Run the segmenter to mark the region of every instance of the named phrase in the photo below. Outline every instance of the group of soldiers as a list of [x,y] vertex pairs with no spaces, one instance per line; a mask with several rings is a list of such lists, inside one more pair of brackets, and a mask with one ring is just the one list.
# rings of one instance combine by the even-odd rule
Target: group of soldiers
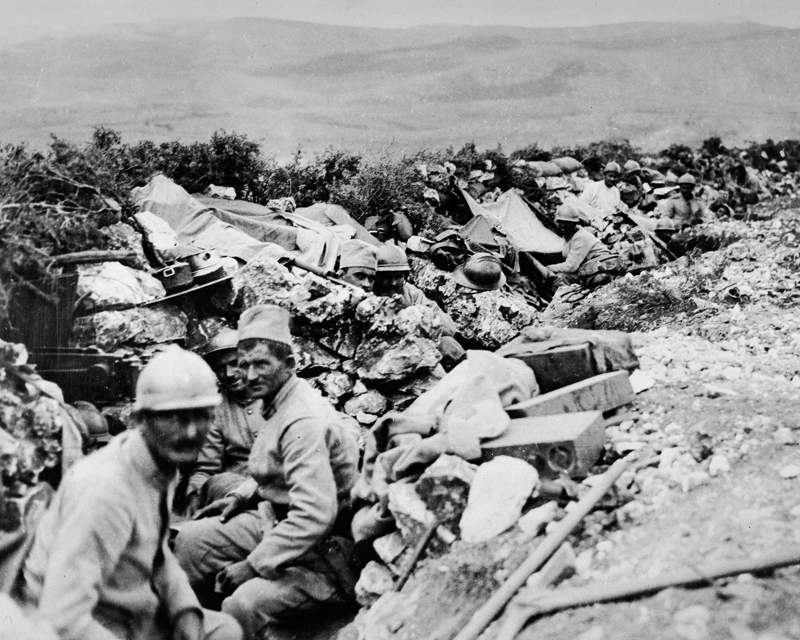
[[[260,305],[245,310],[236,328],[220,331],[202,357],[173,345],[152,359],[140,374],[129,429],[70,469],[39,525],[17,586],[17,598],[31,623],[43,624],[65,640],[172,638],[178,640],[265,638],[279,625],[308,612],[351,602],[356,577],[349,563],[351,491],[358,476],[360,426],[339,412],[306,381],[296,376],[289,312],[277,306]],[[337,277],[347,283],[379,295],[393,295],[408,305],[425,305],[435,310],[444,329],[440,349],[451,365],[464,356],[452,318],[407,279],[411,270],[405,252],[395,244],[372,245],[354,239],[343,245]],[[554,217],[566,244],[561,262],[539,268],[554,283],[602,284],[618,272],[616,256],[582,224],[582,215],[574,205],[562,204]],[[627,162],[625,172],[614,162],[606,164],[603,179],[589,184],[580,198],[603,213],[620,210],[620,179],[645,192],[637,163]],[[704,208],[694,196],[695,179],[687,173],[678,180],[678,193],[652,206],[656,218],[672,221],[676,230],[703,220]],[[502,287],[503,274],[496,257],[478,253],[452,274],[457,283],[478,291]],[[173,525],[174,540],[169,526],[173,507],[184,520]]]
[[679,177],[671,175],[673,184],[667,185],[661,175],[645,175],[638,162],[629,159],[623,170],[617,162],[610,162],[605,165],[602,179],[588,183],[579,197],[580,202],[589,205],[596,214],[592,220],[574,204],[568,202],[559,206],[555,214],[555,221],[559,232],[565,240],[562,262],[545,266],[534,259],[533,264],[552,292],[559,286],[567,284],[579,284],[587,288],[593,288],[606,283],[623,272],[617,255],[596,236],[615,214],[622,213],[644,219],[660,240],[668,242],[673,234],[683,229],[703,222],[708,217],[708,206],[695,195],[697,181],[689,172]]
[[[351,490],[358,476],[360,426],[350,417],[340,413],[306,381],[296,376],[289,312],[279,306],[261,305],[249,308],[240,316],[237,329],[223,329],[209,344],[201,356],[173,345],[152,359],[139,375],[129,428],[97,452],[76,463],[65,476],[50,507],[40,521],[15,594],[31,624],[45,624],[63,639],[228,639],[269,637],[277,627],[312,610],[338,607],[352,601],[356,578],[351,560],[350,510]],[[411,268],[403,249],[391,244],[377,247],[356,240],[344,243],[337,275],[344,281],[380,295],[393,295],[407,305],[423,304],[436,310],[444,330],[440,349],[454,362],[464,356],[452,319],[407,280]]]

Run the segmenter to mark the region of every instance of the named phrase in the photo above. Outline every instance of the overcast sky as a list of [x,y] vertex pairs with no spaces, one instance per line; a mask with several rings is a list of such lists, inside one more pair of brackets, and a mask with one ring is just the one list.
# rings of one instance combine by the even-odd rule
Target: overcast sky
[[646,21],[690,21],[695,22],[743,20],[794,28],[800,27],[800,2],[795,0],[569,0],[0,0],[1,27],[0,42],[7,44],[35,37],[98,27],[108,23],[190,18],[203,20],[248,17],[272,18],[362,26],[403,27],[426,24],[500,24],[533,27],[585,26],[617,22]]

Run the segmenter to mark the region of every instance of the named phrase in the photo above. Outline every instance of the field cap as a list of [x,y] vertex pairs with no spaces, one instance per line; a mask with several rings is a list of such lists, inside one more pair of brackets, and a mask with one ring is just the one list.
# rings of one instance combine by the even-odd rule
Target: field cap
[[245,310],[240,317],[238,325],[239,342],[249,339],[258,339],[271,340],[292,346],[290,327],[291,316],[288,310],[276,305],[258,305]]
[[359,267],[377,270],[378,261],[376,248],[363,241],[354,239],[346,242],[342,245],[340,264],[341,269]]

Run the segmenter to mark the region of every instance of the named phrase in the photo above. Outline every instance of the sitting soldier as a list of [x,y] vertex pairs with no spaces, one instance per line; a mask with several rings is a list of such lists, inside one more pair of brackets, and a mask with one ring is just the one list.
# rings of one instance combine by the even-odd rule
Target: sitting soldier
[[588,231],[579,227],[580,219],[579,212],[571,205],[566,203],[559,206],[556,212],[555,219],[559,232],[567,242],[563,251],[564,261],[545,267],[536,261],[532,261],[541,275],[553,290],[562,285],[577,284],[587,288],[597,287],[608,282],[621,271],[619,257]]
[[347,602],[352,594],[353,581],[331,534],[347,525],[350,493],[357,477],[358,450],[332,406],[304,380],[295,376],[289,312],[277,306],[259,305],[244,311],[239,322],[239,358],[251,394],[263,401],[262,410],[265,423],[254,442],[249,461],[250,476],[240,487],[197,513],[196,520],[185,524],[176,539],[175,553],[201,599],[211,599],[215,590],[223,596],[222,610],[233,615],[243,626],[247,638],[269,638],[275,625],[307,614],[311,611]]
[[656,216],[673,219],[679,231],[686,227],[702,223],[704,219],[705,208],[701,201],[694,197],[694,191],[696,184],[695,177],[687,173],[678,179],[679,193],[668,199],[661,201],[656,209]]
[[620,192],[617,186],[621,175],[621,167],[615,162],[608,162],[603,171],[604,179],[587,184],[580,196],[581,200],[594,207],[600,211],[602,216],[606,217],[616,212],[621,202]]
[[200,357],[173,345],[147,363],[137,381],[136,398],[131,417],[134,427],[115,437],[107,446],[76,463],[65,477],[46,513],[42,516],[23,573],[22,603],[36,609],[36,617],[52,626],[62,640],[101,640],[168,638],[175,640],[241,639],[242,630],[229,615],[202,609],[168,544],[170,494],[179,466],[194,462],[220,398],[213,372]]
[[216,375],[222,395],[222,403],[215,412],[215,416],[197,460],[190,471],[186,494],[185,515],[192,515],[201,507],[222,497],[240,485],[247,477],[247,465],[250,451],[257,435],[266,423],[261,410],[261,401],[248,395],[243,373],[239,366],[237,353],[238,333],[232,329],[222,329],[210,342],[204,357]]

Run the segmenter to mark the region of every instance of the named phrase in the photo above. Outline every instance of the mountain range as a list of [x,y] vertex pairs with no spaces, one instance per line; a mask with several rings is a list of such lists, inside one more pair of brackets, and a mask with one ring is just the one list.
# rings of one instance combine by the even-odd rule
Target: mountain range
[[458,146],[469,141],[510,151],[534,142],[545,148],[623,137],[648,150],[658,150],[674,142],[695,144],[715,134],[727,144],[800,137],[800,31],[745,23],[732,24],[632,23],[587,28],[539,29],[509,27],[431,26],[401,29],[363,28],[259,19],[206,22],[189,20],[170,23],[116,24],[101,30],[31,40],[0,48],[0,143],[25,142],[34,148],[46,145],[51,134],[78,142],[88,139],[93,126],[102,125],[121,131],[125,140],[207,140],[215,130],[235,131],[262,142],[264,152],[284,159],[300,146],[311,152],[331,146],[378,153]]

